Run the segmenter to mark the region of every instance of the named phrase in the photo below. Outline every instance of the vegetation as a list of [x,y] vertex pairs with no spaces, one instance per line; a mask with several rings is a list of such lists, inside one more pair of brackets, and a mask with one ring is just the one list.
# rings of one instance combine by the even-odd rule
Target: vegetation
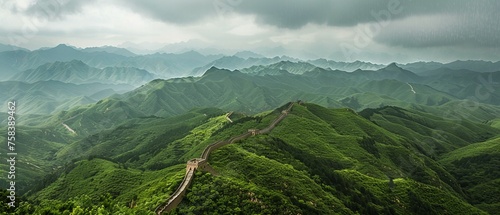
[[496,138],[488,141],[473,144],[453,151],[444,155],[440,161],[453,176],[457,178],[461,186],[468,194],[468,200],[479,208],[489,212],[491,214],[499,214],[500,208],[500,172],[499,168],[500,162],[500,138]]
[[[416,75],[393,64],[375,71],[357,70],[351,73],[316,67],[315,65],[337,65],[333,62],[270,62],[270,66],[260,65],[239,71],[210,68],[203,76],[152,81],[126,94],[110,96],[97,102],[81,106],[78,101],[66,101],[67,110],[50,115],[19,115],[25,118],[18,127],[18,153],[24,156],[17,162],[19,195],[16,209],[0,206],[1,213],[28,214],[152,214],[155,208],[171,196],[183,179],[186,160],[199,157],[205,146],[244,133],[251,129],[265,129],[286,107],[286,102],[302,99],[308,103],[296,104],[284,120],[270,133],[256,135],[221,148],[210,154],[208,172],[196,172],[194,180],[181,204],[171,214],[397,214],[499,214],[500,157],[497,95],[492,92],[490,98],[474,102],[468,99],[479,82],[467,83],[464,79],[487,78],[488,74],[460,72],[444,84],[431,81],[437,76]],[[72,92],[56,93],[41,98],[66,97]],[[20,88],[35,87],[29,84],[7,83]],[[8,180],[2,175],[0,185],[6,187]],[[230,111],[234,111],[229,121],[225,114]],[[63,84],[68,90],[80,88]],[[259,60],[237,62],[252,64]],[[3,200],[9,193],[2,189]],[[464,87],[463,91],[455,92],[456,87]],[[134,63],[139,56],[129,56]],[[0,153],[6,153],[6,148],[0,148]],[[168,57],[158,53],[159,59]],[[6,164],[0,164],[0,168],[7,168]]]

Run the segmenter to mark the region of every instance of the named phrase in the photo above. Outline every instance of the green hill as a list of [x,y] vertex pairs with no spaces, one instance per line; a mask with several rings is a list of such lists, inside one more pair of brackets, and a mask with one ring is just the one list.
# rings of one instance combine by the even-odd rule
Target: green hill
[[499,214],[500,208],[500,172],[499,168],[500,164],[500,139],[499,137],[483,142],[478,142],[443,155],[440,161],[459,182],[460,184],[468,194],[468,199],[472,204],[481,209],[487,211],[491,214]]
[[27,82],[31,83],[41,81],[55,80],[67,83],[81,84],[90,83],[119,84],[126,84],[134,86],[138,86],[147,82],[153,79],[154,75],[144,70],[131,67],[106,67],[102,69],[94,68],[89,66],[83,62],[78,60],[74,60],[67,62],[58,62],[44,64],[34,69],[27,70],[12,77],[11,80]]
[[[128,116],[146,116],[153,115],[162,117],[182,114],[195,107],[214,107],[229,111],[235,111],[252,114],[274,108],[287,101],[299,99],[330,107],[349,107],[359,110],[369,107],[378,107],[386,105],[396,105],[407,107],[414,105],[439,106],[458,99],[452,96],[425,85],[415,84],[410,84],[396,80],[367,81],[349,73],[316,68],[302,75],[295,75],[287,72],[271,75],[251,75],[235,71],[211,68],[201,77],[192,77],[163,80],[155,80],[128,93],[115,96],[99,102],[92,106],[73,109],[63,116],[59,114],[58,118],[66,117],[71,118],[76,117],[90,122],[71,126],[88,129],[100,123],[90,121],[96,119],[102,120],[106,127],[113,126],[107,122],[118,122]],[[126,111],[117,118],[110,118],[109,114],[103,114],[110,106],[122,108],[126,106]],[[373,73],[385,74],[390,68]],[[404,75],[408,73],[401,70]]]
[[363,110],[360,114],[378,125],[392,132],[403,136],[410,141],[417,143],[415,145],[419,147],[420,152],[429,156],[435,157],[441,154],[449,152],[461,147],[474,143],[483,141],[493,137],[500,132],[499,130],[485,124],[472,122],[464,119],[456,120],[450,120],[439,116],[435,116],[421,111],[413,110],[407,110],[396,107],[383,107],[376,109],[369,109]]
[[[383,121],[374,121],[376,116],[394,117],[393,123],[411,127],[418,131],[425,128],[437,131],[442,127],[430,125],[440,122],[440,117],[425,114],[419,115],[413,111],[396,108],[377,109],[368,119],[366,113],[359,114],[349,109],[328,109],[314,104],[306,103],[301,105],[295,105],[290,113],[271,133],[254,136],[216,150],[209,158],[212,173],[196,173],[193,183],[181,203],[172,213],[179,214],[209,212],[238,214],[252,212],[262,214],[290,213],[297,214],[438,214],[449,213],[484,214],[484,212],[469,204],[469,193],[463,191],[459,181],[446,169],[445,158],[439,163],[421,151],[419,142],[377,124]],[[204,147],[213,142],[246,132],[250,128],[263,129],[280,114],[280,109],[248,117],[236,114],[233,123],[227,122],[219,109],[200,109],[179,117],[169,118],[134,119],[114,129],[105,131],[67,146],[58,152],[58,159],[66,160],[80,156],[85,159],[72,162],[54,181],[41,190],[28,196],[32,201],[41,201],[40,205],[30,210],[41,211],[47,199],[53,199],[54,211],[74,211],[77,205],[84,205],[85,196],[95,199],[107,199],[105,203],[93,201],[96,205],[82,207],[87,211],[101,207],[103,211],[128,213],[147,214],[168,197],[178,186],[185,171],[183,163],[189,159],[200,155]],[[461,128],[466,134],[473,134],[475,130],[466,130],[486,128],[470,123]],[[461,140],[470,145],[475,138],[467,139],[465,135]],[[403,120],[412,117],[416,124],[408,124]]]
[[[189,193],[175,212],[180,213],[207,211],[224,211],[219,201],[232,204],[228,199],[249,203],[243,205],[247,209],[260,206],[256,213],[274,213],[264,209],[269,204],[270,198],[287,206],[290,213],[318,214],[341,213],[347,214],[357,212],[362,214],[391,213],[395,214],[422,213],[431,214],[452,213],[482,214],[476,209],[466,202],[459,186],[455,179],[433,160],[420,154],[404,137],[394,134],[370,122],[349,110],[330,110],[310,104],[303,106],[295,106],[290,115],[269,134],[250,138],[238,144],[227,146],[215,152],[209,161],[219,176],[212,179],[206,174],[201,176],[201,182],[196,178]],[[216,188],[216,184],[220,186],[225,182],[241,188],[244,193],[227,199],[228,191]],[[264,194],[277,190],[277,197],[270,197]]]
[[[19,151],[24,157],[19,163],[21,192],[27,200],[17,209],[20,214],[98,213],[123,214],[149,214],[175,191],[185,173],[185,162],[200,155],[209,144],[239,135],[251,129],[264,129],[280,114],[288,102],[300,99],[306,103],[297,104],[271,133],[253,136],[221,148],[210,154],[207,172],[197,172],[184,200],[171,214],[195,214],[206,212],[233,214],[245,214],[249,211],[258,214],[481,214],[498,212],[497,192],[497,153],[500,108],[495,103],[496,93],[490,92],[488,99],[483,93],[497,90],[497,85],[485,85],[481,81],[497,73],[455,72],[447,71],[419,76],[394,64],[374,71],[358,70],[352,73],[315,66],[311,63],[283,61],[252,67],[255,72],[210,68],[201,76],[152,81],[128,93],[112,95],[93,104],[93,99],[114,93],[107,88],[99,89],[99,84],[82,96],[77,96],[85,85],[73,85],[56,82],[52,86],[43,82],[29,84],[18,82],[2,82],[7,93],[28,90],[21,103],[38,111],[52,109],[57,111],[51,115],[20,114]],[[181,58],[187,61],[192,57],[207,60],[194,51],[182,55],[156,54],[143,59]],[[240,59],[235,58],[235,66],[258,61],[254,58]],[[7,180],[3,176],[0,183],[6,187]],[[479,97],[476,89],[483,85]],[[225,114],[233,112],[230,121]],[[1,121],[5,127],[5,114]]]
[[21,115],[36,114],[49,114],[56,113],[60,111],[83,105],[90,104],[116,93],[122,93],[127,91],[133,89],[131,85],[119,85],[94,83],[84,84],[77,84],[65,83],[57,81],[41,81],[33,83],[27,83],[16,81],[7,81],[5,82],[0,82],[0,102],[1,100],[6,107],[7,102],[15,100],[20,104],[19,109],[17,113]]

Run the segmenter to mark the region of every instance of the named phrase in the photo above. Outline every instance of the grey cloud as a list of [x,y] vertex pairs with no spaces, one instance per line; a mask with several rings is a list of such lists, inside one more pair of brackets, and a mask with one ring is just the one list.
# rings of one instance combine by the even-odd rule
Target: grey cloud
[[[372,14],[389,12],[392,4],[402,11],[398,13],[390,13],[391,19],[401,19],[409,16],[448,13],[482,13],[473,9],[482,10],[498,10],[498,7],[478,7],[478,5],[498,4],[497,0],[478,0],[474,1],[464,0],[373,0],[267,0],[144,0],[115,0],[110,1],[117,6],[124,6],[140,14],[170,23],[185,24],[194,23],[211,17],[216,18],[233,12],[235,13],[255,15],[260,23],[284,28],[297,29],[309,23],[322,24],[333,26],[354,26],[361,23],[376,22],[378,18]],[[29,14],[43,15],[47,13],[47,7],[58,6],[57,12],[61,14],[67,14],[79,12],[84,5],[96,3],[96,0],[38,0],[25,12]]]
[[[500,5],[500,1],[494,0],[478,0],[474,1],[464,0],[368,0],[271,0],[191,0],[175,1],[171,0],[163,1],[147,0],[143,1],[123,0],[134,11],[169,23],[186,24],[204,21],[208,18],[224,15],[231,13],[254,15],[258,23],[282,28],[297,29],[310,23],[322,25],[351,27],[360,24],[375,24],[382,20],[388,19],[400,25],[392,24],[383,28],[373,39],[380,43],[392,46],[417,47],[444,46],[458,45],[467,46],[499,46],[500,25],[498,21]],[[439,15],[446,15],[458,17],[457,19],[444,22],[440,20],[428,20],[424,22],[408,23],[403,21],[413,17],[439,17]]]
[[34,16],[40,18],[44,18],[48,20],[53,20],[59,18],[63,18],[64,15],[77,13],[81,11],[81,10],[84,5],[91,4],[95,2],[95,0],[87,0],[83,1],[77,0],[38,0],[28,7],[24,12],[26,14],[30,16]]
[[397,13],[390,13],[391,19],[399,19],[410,16],[419,15],[447,13],[461,13],[470,11],[470,8],[478,5],[497,2],[494,0],[479,0],[475,1],[461,0],[442,0],[438,1],[432,0],[322,0],[228,0],[185,0],[181,1],[167,0],[162,1],[154,0],[146,0],[142,1],[132,0],[117,1],[118,4],[125,4],[135,11],[166,22],[182,24],[191,23],[202,20],[208,17],[219,16],[231,12],[246,14],[256,15],[258,21],[262,23],[284,28],[297,29],[309,23],[322,24],[333,26],[353,26],[361,23],[374,22],[377,20],[373,13],[383,13],[390,10],[391,7],[399,9]]
[[278,0],[272,1],[255,0],[251,1],[243,1],[240,6],[235,7],[235,10],[242,13],[257,15],[257,20],[263,23],[283,28],[290,28],[292,29],[299,28],[309,23],[320,24],[325,24],[333,26],[352,26],[361,23],[373,21],[374,19],[371,14],[371,10],[376,11],[382,10],[387,7],[387,1],[381,0],[373,0],[369,1],[357,0],[344,1],[340,0],[313,0],[309,1],[293,0]]
[[145,0],[141,1],[133,0],[124,0],[118,2],[124,5],[130,7],[130,9],[138,13],[163,21],[171,23],[181,24],[192,23],[197,21],[202,20],[207,17],[216,15],[214,8],[213,1],[203,0],[183,0],[179,1],[175,0],[165,0],[161,1],[155,0]]
[[[232,12],[244,14],[256,15],[257,19],[260,23],[276,26],[282,28],[287,28],[294,29],[299,28],[309,23],[324,24],[335,26],[351,26],[360,23],[373,21],[372,10],[379,11],[387,8],[387,0],[372,0],[368,1],[362,0],[311,0],[307,1],[301,0],[275,0],[271,1],[263,0],[187,0],[179,1],[169,0],[165,1],[147,0],[143,1],[125,0],[123,2],[135,11],[166,22],[182,24],[191,23],[202,20],[208,17],[218,17],[226,15]],[[403,2],[412,0],[401,0]]]
[[461,8],[459,13],[451,14],[447,13],[431,18],[423,16],[421,20],[416,19],[410,20],[401,20],[382,29],[379,34],[374,37],[374,40],[380,43],[393,46],[412,47],[428,47],[451,46],[500,47],[500,23],[497,21],[500,16],[500,2],[490,1],[486,3],[468,4]]

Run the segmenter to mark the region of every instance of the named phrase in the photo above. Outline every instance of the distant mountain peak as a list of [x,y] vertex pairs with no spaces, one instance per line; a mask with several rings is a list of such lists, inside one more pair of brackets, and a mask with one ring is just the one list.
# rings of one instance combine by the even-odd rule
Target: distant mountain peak
[[124,48],[114,47],[115,46],[104,45],[106,46],[96,47],[88,47],[81,50],[81,51],[86,52],[92,53],[93,52],[104,52],[112,54],[116,54],[121,55],[126,57],[130,57],[137,56],[136,54]]
[[236,56],[237,57],[246,59],[251,58],[263,58],[264,56],[253,52],[251,51],[240,51],[236,53],[232,56]]
[[392,63],[391,63],[387,66],[384,68],[383,69],[387,70],[400,71],[404,69],[400,67],[394,62]]
[[214,66],[211,67],[207,70],[206,71],[203,76],[208,75],[208,74],[217,72],[221,70],[221,69],[218,68]]
[[194,50],[190,50],[182,53],[183,54],[187,54],[192,55],[193,54],[198,55],[202,55],[202,54]]
[[[60,44],[55,47],[47,49],[45,51],[48,51],[49,53],[63,55],[69,55],[75,53],[80,52],[79,50],[74,47],[66,45],[67,44]],[[40,50],[43,51],[44,51],[44,50]]]
[[66,45],[67,44],[60,44],[55,47],[53,48],[58,49],[76,49],[74,47]]
[[238,71],[237,70],[233,71],[227,69],[223,69],[213,66],[209,69],[202,75],[203,77],[211,75],[221,75],[225,76],[234,74],[238,73],[242,73]]
[[7,44],[4,44],[0,43],[0,52],[7,51],[15,51],[20,50],[25,51],[29,51],[29,50],[24,48],[11,45]]

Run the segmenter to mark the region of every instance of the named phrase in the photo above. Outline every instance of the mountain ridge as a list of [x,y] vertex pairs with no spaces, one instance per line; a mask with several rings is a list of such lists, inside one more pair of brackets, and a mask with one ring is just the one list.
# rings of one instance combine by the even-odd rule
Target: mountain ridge
[[55,80],[70,83],[80,84],[87,83],[123,84],[133,85],[138,86],[154,79],[154,75],[144,70],[128,67],[107,67],[100,69],[92,67],[79,60],[74,60],[67,62],[62,62],[58,61],[41,65],[35,69],[25,71],[18,74],[11,78],[11,80],[19,81],[23,81],[31,83],[41,81]]

